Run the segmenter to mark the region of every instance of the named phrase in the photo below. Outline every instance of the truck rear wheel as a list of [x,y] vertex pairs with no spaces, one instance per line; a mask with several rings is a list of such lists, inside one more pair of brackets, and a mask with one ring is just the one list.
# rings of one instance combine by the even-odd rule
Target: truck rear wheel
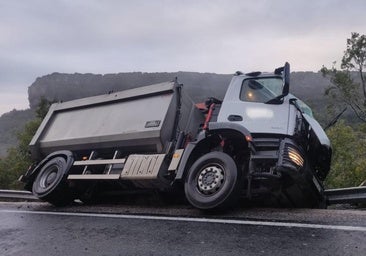
[[51,159],[42,167],[35,180],[34,179],[32,190],[34,195],[35,195],[40,199],[48,202],[56,206],[63,206],[68,204],[72,202],[73,198],[70,190],[66,182],[66,177],[69,170],[68,169],[66,161],[63,157],[59,156]]
[[232,203],[238,194],[238,174],[237,167],[233,159],[228,155],[222,152],[211,152],[199,158],[191,167],[185,181],[185,194],[188,201],[195,207],[201,209],[210,209],[227,207]]

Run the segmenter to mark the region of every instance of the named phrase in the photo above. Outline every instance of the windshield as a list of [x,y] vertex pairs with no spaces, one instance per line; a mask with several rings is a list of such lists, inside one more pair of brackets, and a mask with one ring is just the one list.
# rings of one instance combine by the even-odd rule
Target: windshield
[[245,101],[266,103],[271,100],[281,95],[283,90],[283,80],[279,77],[268,77],[266,78],[252,78],[244,80],[242,86],[240,96],[240,100]]
[[312,117],[313,117],[313,113],[311,108],[304,102],[295,96],[291,94],[290,93],[291,98],[295,98],[298,106],[299,106],[302,112],[307,114]]

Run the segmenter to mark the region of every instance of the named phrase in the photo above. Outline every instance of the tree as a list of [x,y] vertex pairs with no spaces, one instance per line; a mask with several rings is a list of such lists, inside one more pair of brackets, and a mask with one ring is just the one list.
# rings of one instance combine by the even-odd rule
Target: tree
[[355,32],[351,34],[351,38],[347,40],[347,48],[342,59],[341,68],[350,71],[354,70],[357,71],[361,80],[364,102],[363,102],[366,107],[366,83],[365,78],[363,72],[363,68],[366,67],[366,36]]
[[[327,177],[325,184],[327,188],[336,188],[353,186],[357,186],[366,180],[366,160],[364,156],[366,155],[366,135],[360,130],[356,130],[345,124],[342,120],[329,129],[327,133],[332,143],[333,155],[331,171]],[[365,127],[360,126],[361,130]]]
[[28,152],[28,146],[33,136],[37,130],[41,122],[40,117],[26,124],[22,132],[18,133],[18,147],[10,148],[8,151],[7,157],[0,160],[0,189],[18,189],[22,188],[22,184],[17,181],[20,175],[25,172],[32,162]]
[[50,107],[53,102],[48,101],[45,97],[41,97],[41,99],[37,107],[36,112],[36,117],[43,120],[46,115],[47,114]]
[[340,70],[337,69],[334,62],[331,68],[322,67],[321,72],[330,79],[331,85],[326,89],[325,94],[329,99],[330,104],[329,107],[333,112],[333,116],[335,111],[338,113],[346,107],[352,110],[355,115],[362,123],[353,127],[348,126],[342,121],[330,128],[327,133],[332,143],[333,153],[331,171],[328,176],[325,185],[329,188],[353,186],[357,186],[366,179],[366,161],[365,157],[366,153],[366,81],[364,71],[366,67],[366,36],[358,33],[351,33],[351,38],[347,39],[347,46],[341,61]]
[[[356,33],[352,33],[350,39],[347,39],[347,47],[341,62],[341,70],[337,70],[335,66],[336,62],[334,62],[332,68],[328,69],[324,65],[321,70],[323,75],[330,78],[331,85],[327,89],[325,93],[331,100],[332,103],[330,107],[338,111],[346,106],[352,110],[359,120],[366,123],[366,83],[365,76],[363,71],[366,66],[366,36]],[[352,72],[356,71],[357,76],[355,80]],[[362,82],[360,84],[357,80]]]
[[10,148],[8,151],[7,157],[3,159],[0,159],[0,189],[20,189],[24,186],[18,181],[19,176],[25,172],[32,162],[28,151],[28,146],[32,138],[36,132],[44,117],[47,113],[50,103],[46,99],[42,99],[36,111],[36,118],[26,124],[23,130],[17,134],[18,142],[18,147]]

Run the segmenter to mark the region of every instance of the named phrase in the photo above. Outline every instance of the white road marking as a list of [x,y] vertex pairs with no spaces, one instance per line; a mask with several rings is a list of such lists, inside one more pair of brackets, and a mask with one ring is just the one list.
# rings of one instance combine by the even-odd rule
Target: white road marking
[[62,216],[85,217],[107,218],[124,219],[154,220],[163,221],[169,221],[192,222],[205,223],[228,224],[244,225],[263,226],[281,227],[294,228],[300,228],[323,229],[334,230],[351,231],[355,231],[366,232],[366,227],[360,226],[331,225],[321,224],[294,223],[288,222],[257,221],[230,219],[204,218],[178,217],[160,216],[137,215],[115,214],[106,214],[84,213],[60,212],[32,211],[12,210],[0,210],[0,213],[28,214],[39,215],[53,215]]

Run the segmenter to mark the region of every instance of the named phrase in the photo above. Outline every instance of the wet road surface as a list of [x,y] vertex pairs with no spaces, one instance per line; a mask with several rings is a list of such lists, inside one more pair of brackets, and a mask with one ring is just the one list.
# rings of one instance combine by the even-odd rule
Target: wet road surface
[[344,210],[276,209],[240,209],[227,213],[207,214],[185,206],[177,207],[148,207],[119,205],[115,206],[97,206],[89,207],[76,205],[62,208],[55,208],[47,204],[33,203],[0,203],[0,255],[190,255],[366,255],[366,211]]

